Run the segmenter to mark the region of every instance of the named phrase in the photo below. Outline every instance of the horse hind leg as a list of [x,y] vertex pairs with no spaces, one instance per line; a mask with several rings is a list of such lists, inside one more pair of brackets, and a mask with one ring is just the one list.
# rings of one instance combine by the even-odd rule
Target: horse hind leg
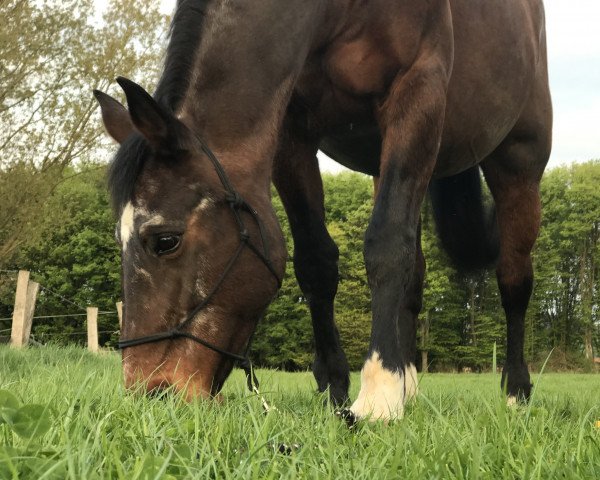
[[549,148],[535,136],[525,140],[507,139],[481,166],[495,201],[500,238],[500,254],[496,270],[498,284],[507,323],[506,361],[503,369],[501,384],[507,395],[509,404],[528,400],[532,387],[528,370],[524,357],[525,323],[525,316],[533,287],[533,272],[531,254],[540,227],[541,209],[539,186],[542,172],[549,154]]
[[522,111],[520,118],[504,141],[481,165],[485,178],[495,200],[500,238],[500,255],[497,267],[497,279],[507,322],[507,337],[506,360],[502,376],[502,386],[507,392],[509,404],[528,399],[531,392],[530,378],[524,358],[525,314],[533,288],[533,273],[531,252],[538,234],[541,216],[539,186],[543,171],[550,156],[552,137],[552,108],[548,82],[545,39],[542,39],[540,60],[529,98]]

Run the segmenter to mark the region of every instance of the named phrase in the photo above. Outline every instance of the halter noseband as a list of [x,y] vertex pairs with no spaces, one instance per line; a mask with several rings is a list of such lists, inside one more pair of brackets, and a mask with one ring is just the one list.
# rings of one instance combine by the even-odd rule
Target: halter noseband
[[[250,348],[251,338],[243,354],[232,353],[217,346],[184,330],[193,321],[195,316],[206,307],[227,276],[241,254],[245,247],[249,248],[264,264],[276,280],[279,289],[282,283],[271,262],[263,224],[258,214],[233,187],[222,166],[212,151],[199,137],[198,139],[202,150],[211,161],[226,192],[225,199],[229,204],[237,224],[240,242],[236,250],[230,259],[218,280],[206,297],[189,313],[183,321],[174,328],[165,332],[119,341],[118,348],[122,349],[150,343],[181,338],[186,338],[235,361],[244,371],[246,375],[248,389],[257,393],[258,381],[254,373],[248,354]],[[251,215],[258,227],[261,240],[262,251],[250,242],[250,236],[241,215],[242,210]]]

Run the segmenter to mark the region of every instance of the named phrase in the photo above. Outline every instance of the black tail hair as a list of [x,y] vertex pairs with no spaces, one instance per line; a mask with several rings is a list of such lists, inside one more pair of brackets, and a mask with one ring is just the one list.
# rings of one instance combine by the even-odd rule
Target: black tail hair
[[479,167],[475,166],[459,174],[450,177],[432,180],[430,184],[429,190],[437,232],[443,246],[456,268],[464,272],[474,271],[491,266],[496,262],[499,254],[499,237],[495,206],[485,206],[482,194],[481,179]]

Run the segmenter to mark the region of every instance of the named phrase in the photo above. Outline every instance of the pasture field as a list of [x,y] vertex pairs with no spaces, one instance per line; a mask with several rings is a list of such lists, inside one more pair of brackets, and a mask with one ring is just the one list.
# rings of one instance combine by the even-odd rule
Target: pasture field
[[[227,479],[303,478],[326,479],[476,479],[551,479],[600,478],[600,374],[546,374],[532,377],[537,388],[529,407],[507,408],[499,391],[499,374],[429,374],[421,377],[421,396],[407,408],[405,419],[390,425],[363,424],[350,431],[324,403],[324,397],[314,393],[316,385],[310,373],[287,373],[265,370],[258,371],[262,392],[279,409],[264,415],[259,399],[246,391],[243,374],[237,370],[226,384],[222,406],[201,401],[187,405],[176,396],[159,399],[126,393],[122,387],[119,357],[115,354],[93,355],[77,348],[46,347],[17,351],[2,345],[0,352],[0,439],[0,478],[71,479],[155,479],[202,478]],[[288,455],[276,451],[280,443],[297,444]],[[358,390],[358,373],[352,376],[352,396]]]

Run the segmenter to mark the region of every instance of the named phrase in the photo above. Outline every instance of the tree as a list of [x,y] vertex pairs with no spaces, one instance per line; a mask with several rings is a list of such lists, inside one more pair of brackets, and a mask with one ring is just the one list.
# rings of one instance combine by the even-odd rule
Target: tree
[[456,290],[452,280],[454,273],[436,235],[429,203],[425,202],[421,217],[422,225],[422,247],[426,262],[426,273],[424,282],[423,301],[423,306],[418,325],[419,342],[418,346],[421,356],[421,370],[427,373],[430,360],[429,356],[430,350],[434,355],[434,360],[451,356],[452,349],[461,342],[455,324],[458,317],[452,308],[456,303]]
[[[33,332],[37,335],[50,334],[53,340],[66,343],[73,341],[86,342],[84,317],[64,317],[60,315],[85,313],[84,308],[90,305],[99,307],[100,311],[115,311],[115,303],[120,297],[120,251],[114,239],[114,222],[105,185],[106,166],[88,166],[85,170],[75,171],[70,167],[64,171],[70,177],[59,185],[49,201],[48,208],[61,211],[62,221],[58,225],[51,216],[38,225],[44,236],[44,242],[21,249],[18,259],[20,267],[31,271],[33,278],[42,285],[36,307],[36,315],[47,316],[57,316],[35,321]],[[118,320],[116,314],[99,316],[98,324],[100,332],[110,332],[118,330]],[[102,344],[110,340],[112,333],[104,333],[99,336]]]
[[[340,278],[336,300],[336,322],[339,328],[342,344],[346,352],[351,368],[359,368],[367,350],[370,331],[370,295],[367,284],[362,255],[362,242],[372,207],[372,181],[368,176],[351,173],[335,175],[323,175],[325,193],[326,217],[329,232],[340,249],[339,273]],[[288,249],[288,260],[284,282],[277,297],[260,323],[254,338],[252,353],[259,364],[295,369],[308,369],[313,360],[314,342],[308,306],[296,281],[292,265],[293,243],[288,222],[280,201],[275,194],[274,205],[282,226]]]
[[252,351],[252,356],[257,365],[279,368],[291,371],[308,369],[311,365],[313,358],[314,345],[310,318],[305,300],[295,280],[292,261],[288,261],[286,267],[286,277],[276,298],[259,324],[253,340]]
[[534,294],[535,330],[531,335],[536,337],[539,352],[557,347],[562,353],[583,352],[590,361],[597,346],[599,291],[598,273],[600,214],[600,193],[597,187],[600,177],[600,161],[592,161],[587,163],[554,169],[546,174],[542,183],[542,230],[534,253],[536,276],[536,282]]
[[0,17],[4,20],[0,35],[0,121],[3,127],[0,134],[0,265],[6,265],[19,247],[39,239],[38,222],[47,214],[42,207],[63,178],[63,170],[68,166],[106,153],[100,122],[92,121],[97,106],[90,91],[94,88],[107,89],[117,75],[137,76],[146,80],[155,76],[159,64],[161,39],[166,31],[166,19],[152,0],[128,0],[111,2],[103,23],[97,21],[92,0],[37,1],[33,0],[6,0],[0,3]]

